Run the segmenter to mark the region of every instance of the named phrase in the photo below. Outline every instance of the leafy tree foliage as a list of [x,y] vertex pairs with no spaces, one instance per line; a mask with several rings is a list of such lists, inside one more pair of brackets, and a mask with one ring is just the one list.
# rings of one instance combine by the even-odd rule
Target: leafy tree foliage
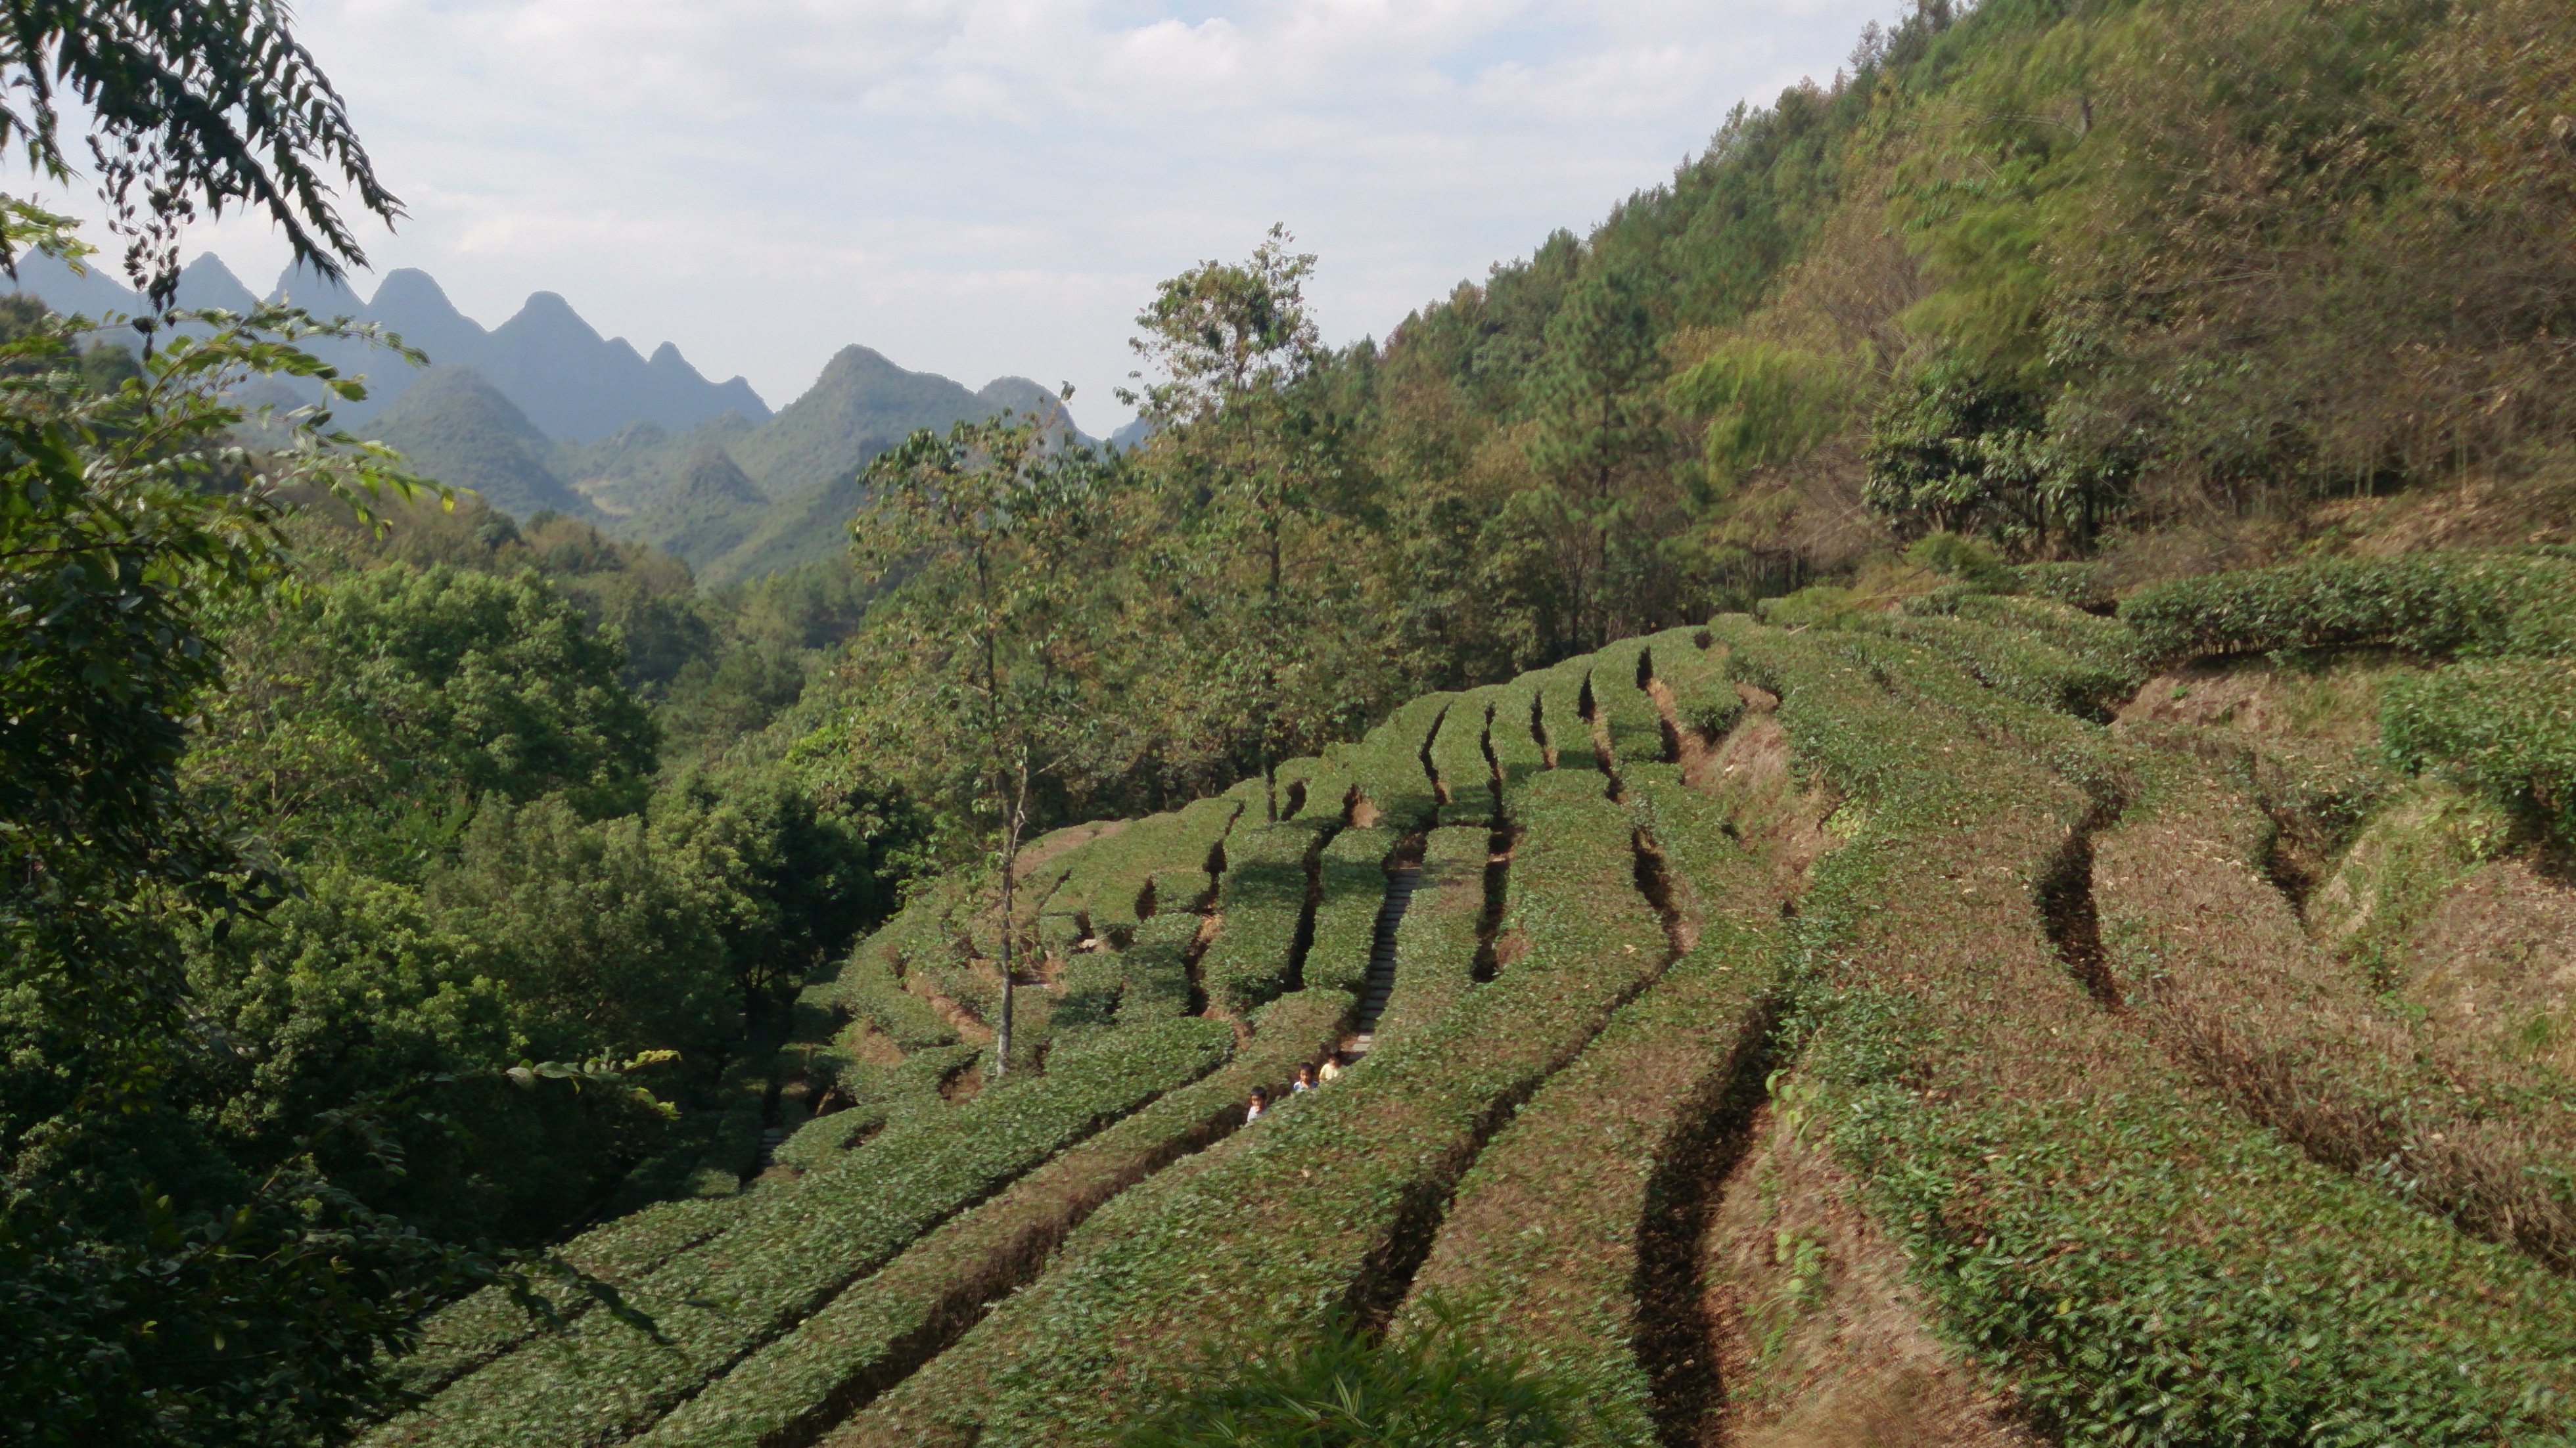
[[[874,796],[810,787],[777,745],[655,791],[654,721],[630,684],[617,600],[684,617],[712,642],[725,614],[579,525],[492,526],[396,504],[377,533],[374,488],[410,486],[388,457],[305,416],[269,420],[254,451],[233,396],[246,376],[282,370],[345,386],[291,343],[311,326],[290,312],[202,318],[105,390],[63,321],[29,312],[0,351],[0,404],[14,461],[0,523],[0,747],[9,751],[0,1113],[10,1165],[0,1231],[0,1396],[19,1441],[306,1443],[380,1410],[390,1390],[380,1357],[456,1291],[523,1271],[521,1250],[580,1220],[662,1140],[820,958],[842,949],[889,904],[910,816]],[[596,613],[554,579],[595,580]],[[722,650],[684,642],[681,672]]]
[[[321,1154],[334,1182],[440,1241],[540,1240],[585,1209],[622,1163],[640,1155],[662,1132],[667,1112],[632,1090],[521,1089],[503,1073],[532,1056],[577,1060],[596,1055],[603,1035],[566,1024],[561,1001],[536,998],[489,971],[489,962],[531,934],[531,924],[494,907],[470,922],[438,909],[418,887],[333,862],[302,872],[303,893],[196,953],[191,972],[200,1008],[229,1045],[202,1083],[228,1157],[266,1164],[290,1159],[313,1122],[389,1091],[412,1087],[420,1111],[391,1114],[378,1123],[379,1141],[399,1149],[381,1158],[342,1144]],[[512,938],[488,945],[463,931],[501,915]]]
[[[286,310],[158,316],[167,338],[141,359],[13,298],[0,305],[0,1032],[0,1435],[19,1443],[298,1444],[342,1439],[393,1400],[385,1363],[433,1307],[478,1284],[562,1272],[524,1251],[586,1217],[765,1027],[809,968],[883,913],[913,826],[899,801],[812,783],[756,725],[794,707],[816,650],[847,630],[847,597],[753,608],[699,598],[681,565],[565,520],[411,505],[416,485],[389,453],[334,430],[324,409],[255,414],[236,401],[261,376],[302,377],[335,401],[363,395],[298,344],[359,335]],[[392,216],[334,96],[269,0],[233,4],[16,6],[0,39],[13,90],[0,133],[59,176],[58,97],[80,101],[136,278],[167,308],[180,222],[242,203],[266,208],[319,272],[362,260],[329,188],[335,175],[363,209]],[[686,676],[714,678],[751,642],[792,679],[691,736],[686,771],[659,794],[652,700]],[[59,218],[0,197],[6,255],[85,253]]]
[[256,649],[266,665],[254,680],[216,705],[216,730],[193,762],[193,773],[237,804],[284,822],[303,816],[338,830],[346,816],[382,806],[397,817],[410,815],[419,800],[468,800],[490,792],[518,801],[569,791],[598,813],[634,808],[653,763],[654,728],[643,707],[620,682],[621,649],[532,571],[507,578],[436,564],[428,569],[383,566],[320,582],[284,609],[247,621],[236,647]]
[[1368,482],[1353,453],[1374,350],[1365,344],[1341,356],[1323,349],[1302,293],[1317,258],[1288,250],[1294,238],[1277,225],[1244,263],[1207,262],[1165,283],[1138,317],[1134,348],[1161,377],[1130,397],[1159,428],[1140,458],[1141,495],[1127,516],[1150,560],[1128,637],[1205,640],[1190,651],[1193,694],[1162,715],[1164,729],[1207,754],[1263,771],[1346,728],[1355,713],[1351,693],[1384,671],[1367,657],[1371,630],[1351,609],[1366,594],[1362,571],[1344,566],[1344,550],[1362,537],[1353,526],[1372,506]]
[[217,929],[276,895],[275,877],[238,853],[214,823],[184,807],[177,780],[192,711],[221,680],[210,620],[216,606],[277,576],[281,492],[302,485],[362,500],[367,489],[408,483],[379,452],[301,421],[284,450],[253,460],[229,436],[243,414],[221,399],[252,374],[287,372],[350,388],[292,342],[314,330],[296,314],[267,311],[247,319],[205,318],[206,334],[177,338],[111,393],[87,387],[69,328],[45,321],[0,350],[0,413],[9,470],[0,485],[0,689],[1,818],[0,963],[0,1133],[11,1158],[0,1236],[0,1395],[22,1440],[294,1442],[376,1400],[375,1352],[461,1275],[490,1268],[375,1212],[321,1169],[323,1151],[379,1148],[366,1121],[338,1110],[304,1121],[299,1140],[266,1169],[223,1153],[190,1092],[224,1053],[197,1011],[179,942],[193,928]]
[[1938,362],[1889,399],[1873,426],[1864,498],[1906,538],[1930,532],[1974,533],[2032,552],[2059,540],[2078,550],[2089,549],[2121,501],[2128,470],[2121,459],[2085,455],[2053,438],[2039,398],[2029,391],[1994,384],[1953,360]]
[[1292,253],[1293,238],[1284,226],[1274,225],[1250,258],[1240,265],[1209,260],[1163,283],[1137,320],[1143,334],[1131,340],[1131,349],[1161,376],[1124,396],[1157,426],[1203,421],[1258,391],[1276,392],[1293,385],[1312,367],[1321,349],[1319,331],[1304,307],[1303,285],[1318,259],[1313,253]]
[[[201,213],[214,218],[237,206],[258,208],[280,229],[298,262],[335,279],[344,264],[364,265],[364,250],[339,209],[338,191],[347,190],[361,210],[389,220],[401,215],[399,203],[377,180],[340,97],[289,27],[287,8],[276,0],[210,0],[180,4],[151,0],[11,0],[0,14],[0,69],[10,101],[0,105],[0,146],[18,146],[36,170],[59,181],[72,175],[59,133],[64,100],[86,113],[90,157],[117,230],[131,238],[125,268],[159,311],[176,296],[179,230]],[[0,246],[0,264],[16,256],[15,240]]]
[[1546,348],[1529,385],[1532,432],[1527,451],[1539,485],[1515,495],[1505,516],[1547,560],[1557,614],[1556,646],[1569,653],[1598,647],[1630,623],[1627,602],[1646,590],[1670,508],[1668,458],[1673,441],[1662,414],[1661,365],[1652,318],[1638,276],[1622,269],[1590,272],[1573,286],[1546,327]]
[[[1074,659],[1086,643],[1075,549],[1095,520],[1103,464],[1088,449],[1050,449],[1039,419],[1014,420],[1008,413],[994,420],[957,423],[944,439],[925,430],[871,464],[871,499],[854,524],[854,545],[872,575],[907,570],[907,585],[893,596],[889,629],[919,662],[927,690],[903,700],[919,748],[950,780],[945,796],[959,821],[973,820],[977,837],[993,841],[1001,921],[1011,921],[1018,854],[1041,780],[1066,778],[1080,752],[1070,741],[1084,725],[1073,707]],[[1002,989],[995,1074],[1009,1069],[1014,945],[1008,928],[1000,932]]]

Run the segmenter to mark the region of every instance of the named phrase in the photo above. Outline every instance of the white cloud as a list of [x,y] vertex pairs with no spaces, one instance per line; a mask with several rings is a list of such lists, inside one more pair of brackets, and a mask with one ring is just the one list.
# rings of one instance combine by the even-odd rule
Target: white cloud
[[[1886,0],[1258,0],[1193,6],[1122,0],[306,0],[300,29],[350,101],[384,176],[412,213],[397,233],[368,240],[376,267],[422,266],[473,316],[497,324],[533,289],[560,291],[597,326],[647,348],[668,337],[712,377],[743,373],[776,405],[792,399],[836,347],[853,340],[975,386],[1005,371],[1080,385],[1076,414],[1095,431],[1115,425],[1130,320],[1156,279],[1204,257],[1242,255],[1278,220],[1324,258],[1312,294],[1331,336],[1384,335],[1406,312],[1567,225],[1582,231],[1632,190],[1662,182],[1742,98],[1765,100],[1806,73],[1823,79]],[[263,222],[237,216],[192,236],[261,286],[285,258]]]

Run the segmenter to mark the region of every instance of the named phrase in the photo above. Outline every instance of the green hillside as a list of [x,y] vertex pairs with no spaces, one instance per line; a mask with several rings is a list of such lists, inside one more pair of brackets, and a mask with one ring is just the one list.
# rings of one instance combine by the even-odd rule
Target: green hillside
[[514,518],[546,510],[600,521],[620,535],[672,553],[718,582],[744,581],[839,555],[841,526],[862,496],[855,480],[869,461],[913,432],[1009,411],[1061,418],[1061,404],[1033,382],[1004,377],[975,392],[940,376],[906,371],[864,347],[848,347],[832,359],[811,389],[779,414],[757,424],[729,411],[677,435],[652,422],[633,423],[587,445],[549,440],[480,375],[465,367],[435,367],[359,430],[399,448],[424,477],[476,492]]
[[549,509],[575,516],[596,516],[591,504],[565,485],[549,465],[550,443],[517,408],[472,370],[460,367],[432,367],[373,419],[365,431],[402,452],[418,472],[454,487],[472,490],[494,507],[519,517]]
[[660,496],[646,503],[630,524],[634,531],[684,560],[710,560],[726,556],[759,524],[769,502],[722,447],[704,443],[682,463]]
[[[2568,26],[2535,6],[1989,5],[1869,32],[1845,74],[1738,115],[1674,180],[1410,317],[1382,346],[1321,347],[1286,240],[1169,282],[1145,313],[1151,440],[1118,460],[1020,462],[1018,538],[901,533],[919,571],[850,654],[846,758],[965,770],[956,740],[1005,727],[1052,820],[1135,814],[1050,835],[1025,855],[1006,926],[996,874],[967,855],[801,996],[797,1068],[850,1107],[802,1122],[690,1247],[596,1258],[672,1340],[591,1314],[563,1336],[504,1351],[470,1302],[432,1329],[430,1362],[478,1362],[373,1443],[928,1446],[1439,1440],[1395,1400],[1356,1408],[1348,1439],[1290,1437],[1289,1379],[1336,1352],[1479,1364],[1535,1394],[1512,1442],[2530,1444],[2576,1441],[2576,1202],[2566,1054],[2569,624],[2567,393],[2554,337],[2576,302],[2563,122],[2576,75],[2522,38]],[[905,478],[942,497],[999,445],[964,433],[821,508],[887,527]],[[959,632],[996,567],[1029,634]],[[1027,686],[1072,714],[1006,726],[1000,700]],[[1366,1048],[1335,1082],[1287,1096],[1299,1065]],[[955,673],[982,638],[1024,673]],[[981,1052],[972,1090],[924,1085]],[[994,711],[925,722],[932,696]]]
[[864,495],[856,472],[816,481],[774,499],[754,513],[742,516],[743,536],[702,565],[709,583],[721,585],[758,578],[806,564],[840,559],[846,555],[846,525]]
[[1931,0],[1768,108],[1739,110],[1676,175],[1354,345],[1327,347],[1285,226],[1141,300],[1134,446],[1087,446],[1029,383],[966,390],[853,347],[778,417],[550,443],[464,372],[426,378],[387,411],[426,472],[484,477],[485,499],[417,499],[290,416],[245,446],[241,376],[315,368],[244,333],[142,358],[154,387],[108,387],[58,320],[21,306],[0,388],[21,441],[0,547],[7,949],[0,957],[0,1436],[33,1442],[476,1448],[1559,1448],[2576,1446],[2576,353],[2576,10],[2537,1]]
[[920,428],[942,428],[962,418],[979,417],[1008,404],[1026,408],[1032,399],[1009,395],[1007,380],[977,394],[943,377],[906,371],[867,347],[847,346],[833,356],[811,388],[772,420],[733,446],[740,462],[771,498],[784,498],[852,475],[866,460]]
[[[1829,627],[1777,628],[1740,614],[1631,641],[1472,694],[1426,696],[1352,747],[1281,767],[1305,802],[1274,821],[1258,783],[1105,833],[1085,826],[1033,850],[1016,908],[1035,949],[1016,1052],[1045,1068],[975,1092],[937,1090],[987,1040],[998,981],[973,876],[929,891],[800,998],[806,1092],[846,1106],[798,1125],[740,1192],[694,1204],[685,1241],[626,1219],[571,1244],[673,1336],[666,1348],[594,1313],[551,1342],[477,1299],[434,1323],[420,1369],[454,1383],[368,1441],[385,1444],[1099,1443],[1193,1371],[1320,1330],[1334,1312],[1459,1334],[1579,1385],[1587,1442],[1841,1441],[1860,1424],[1904,1423],[1908,1441],[2547,1443],[2568,1434],[2575,1227],[2562,999],[2545,964],[2460,980],[2467,917],[2504,924],[2498,892],[2564,892],[2507,840],[2552,840],[2526,764],[2565,746],[2563,717],[2404,754],[2446,700],[2519,668],[2564,702],[2576,577],[2556,559],[2470,555],[2387,566],[2226,575],[2129,597],[2117,622],[2030,595],[1955,587]],[[1372,1027],[1374,1047],[1336,1081],[1242,1126],[1240,1103]],[[1361,1011],[1389,888],[1405,890],[1383,1010]],[[2306,884],[2285,880],[2286,836],[2315,852]]]

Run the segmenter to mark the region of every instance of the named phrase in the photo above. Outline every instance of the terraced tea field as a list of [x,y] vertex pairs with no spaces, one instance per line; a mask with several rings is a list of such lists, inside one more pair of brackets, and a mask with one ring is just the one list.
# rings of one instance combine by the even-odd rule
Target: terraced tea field
[[[597,1309],[543,1334],[497,1296],[449,1308],[407,1368],[426,1401],[368,1440],[408,1448],[738,1448],[1101,1445],[1193,1373],[1353,1320],[1366,1330],[1464,1334],[1580,1390],[1597,1444],[1991,1443],[2528,1445],[2576,1441],[2575,899],[2562,868],[2576,805],[2576,565],[2519,553],[2322,565],[2193,579],[2108,604],[2061,570],[2029,570],[2020,595],[1946,589],[1893,612],[1801,629],[1730,615],[1401,709],[1364,739],[1166,815],[1054,836],[1029,853],[1014,928],[1029,944],[1012,1070],[990,1079],[997,933],[989,881],[941,881],[804,995],[800,1040],[767,1067],[768,1116],[795,1127],[750,1166],[597,1227],[567,1252],[653,1318],[652,1334]],[[1287,1093],[1298,1066],[1354,1044],[1366,1001],[1369,1050],[1316,1091]]]

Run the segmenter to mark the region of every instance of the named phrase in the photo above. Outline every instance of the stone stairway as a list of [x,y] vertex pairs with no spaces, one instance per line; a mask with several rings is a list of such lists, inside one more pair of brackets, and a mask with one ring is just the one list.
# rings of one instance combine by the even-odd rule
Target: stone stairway
[[1377,921],[1365,989],[1357,1014],[1356,1034],[1344,1048],[1345,1055],[1355,1059],[1367,1054],[1372,1047],[1375,1028],[1390,996],[1395,978],[1397,930],[1419,877],[1419,869],[1403,869],[1390,875],[1388,890]]

